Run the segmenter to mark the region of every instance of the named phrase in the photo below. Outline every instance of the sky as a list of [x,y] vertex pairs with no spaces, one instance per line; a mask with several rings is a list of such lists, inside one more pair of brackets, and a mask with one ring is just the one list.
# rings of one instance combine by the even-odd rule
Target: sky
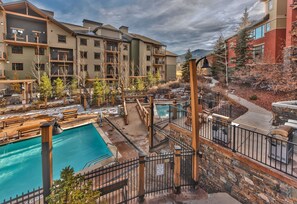
[[[82,24],[82,19],[87,19],[97,21],[106,24],[110,24],[118,28],[123,25],[128,26],[131,33],[136,33],[150,37],[167,45],[167,49],[178,54],[183,54],[188,49],[194,50],[197,49],[212,49],[215,42],[222,33],[226,38],[234,34],[239,23],[244,9],[248,8],[252,20],[263,17],[264,15],[264,7],[260,0],[30,0],[30,2],[40,8],[55,11],[55,19],[65,22],[77,24]],[[7,0],[3,2],[9,2],[12,0]]]

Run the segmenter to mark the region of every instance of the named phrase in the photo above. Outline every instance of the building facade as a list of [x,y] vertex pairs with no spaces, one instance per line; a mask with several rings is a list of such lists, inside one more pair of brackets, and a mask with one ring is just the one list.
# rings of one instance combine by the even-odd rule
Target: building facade
[[39,79],[42,72],[47,72],[52,79],[59,77],[66,82],[75,77],[83,83],[87,79],[96,79],[105,80],[110,82],[117,81],[121,78],[127,80],[136,77],[146,77],[148,72],[156,73],[159,72],[163,81],[176,79],[175,73],[176,69],[176,55],[172,54],[166,55],[166,45],[147,37],[129,32],[128,27],[122,26],[118,29],[110,25],[105,25],[99,22],[84,19],[81,26],[68,23],[60,22],[54,19],[54,12],[40,9],[28,1],[23,0],[21,1],[6,3],[2,3],[0,10],[0,45],[0,79]]
[[[251,44],[253,48],[253,54],[254,62],[266,63],[271,64],[282,63],[284,59],[284,49],[290,49],[291,60],[292,58],[294,60],[293,56],[297,54],[295,51],[297,46],[295,37],[292,34],[297,21],[297,12],[296,8],[297,2],[296,0],[261,0],[265,5],[265,16],[261,19],[255,23],[250,26],[251,35],[252,39]],[[236,67],[236,57],[234,49],[236,45],[236,35],[231,37],[226,40],[228,60],[229,67]]]

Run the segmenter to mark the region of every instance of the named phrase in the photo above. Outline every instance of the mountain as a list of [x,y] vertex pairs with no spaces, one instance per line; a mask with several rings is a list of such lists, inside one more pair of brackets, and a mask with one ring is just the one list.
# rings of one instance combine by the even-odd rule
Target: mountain
[[[197,59],[205,56],[211,52],[211,50],[197,49],[191,52],[192,53],[192,57]],[[184,62],[185,61],[185,57],[186,53],[185,54],[179,55],[177,59],[177,62],[180,63]]]

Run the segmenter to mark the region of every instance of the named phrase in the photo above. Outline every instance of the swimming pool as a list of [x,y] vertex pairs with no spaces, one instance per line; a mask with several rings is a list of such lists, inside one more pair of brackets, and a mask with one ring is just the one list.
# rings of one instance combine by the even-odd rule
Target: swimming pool
[[[10,196],[14,197],[18,194],[42,186],[41,143],[41,137],[35,138],[2,146],[0,146],[0,202],[4,199],[10,198]],[[92,123],[88,125],[82,126],[66,130],[62,133],[53,137],[53,174],[54,180],[59,179],[60,171],[65,167],[69,165],[74,168],[75,172],[82,170],[87,163],[98,158],[106,159],[112,156],[111,152]]]
[[[156,104],[156,108],[158,116],[161,118],[169,118],[169,106],[173,106],[172,105],[166,104]],[[180,109],[183,107],[181,106],[183,105],[179,104],[176,106]]]

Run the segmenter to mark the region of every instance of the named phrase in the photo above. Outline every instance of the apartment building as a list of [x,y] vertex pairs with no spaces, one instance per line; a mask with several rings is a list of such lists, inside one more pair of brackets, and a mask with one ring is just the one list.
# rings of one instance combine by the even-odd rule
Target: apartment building
[[[292,56],[297,55],[296,48],[297,47],[296,40],[296,36],[292,36],[292,32],[296,26],[297,20],[297,8],[296,10],[297,0],[259,0],[265,4],[265,16],[261,19],[251,25],[250,28],[252,39],[251,43],[253,47],[253,57],[255,62],[258,62],[272,64],[279,63],[283,62],[283,57],[284,49],[290,49],[291,59],[294,60]],[[235,45],[236,47],[236,35],[227,39],[226,42],[227,46],[228,62],[229,67],[236,67],[236,56],[234,50]]]
[[[3,3],[0,8],[0,32],[4,34],[0,36],[0,69],[0,78],[5,79],[37,79],[40,73],[46,71],[52,79],[59,77],[67,81],[75,77],[83,82],[86,78],[93,79],[97,78],[108,81],[116,81],[121,77],[127,79],[135,77],[145,77],[149,71],[155,73],[159,71],[163,80],[171,80],[175,79],[174,60],[176,63],[176,56],[171,52],[170,59],[166,65],[166,46],[157,41],[141,35],[130,33],[127,26],[122,26],[118,29],[113,26],[90,20],[84,19],[81,26],[68,23],[60,22],[54,19],[54,12],[40,9],[28,1],[22,0],[9,3]],[[167,76],[169,72],[171,73],[169,78]]]

